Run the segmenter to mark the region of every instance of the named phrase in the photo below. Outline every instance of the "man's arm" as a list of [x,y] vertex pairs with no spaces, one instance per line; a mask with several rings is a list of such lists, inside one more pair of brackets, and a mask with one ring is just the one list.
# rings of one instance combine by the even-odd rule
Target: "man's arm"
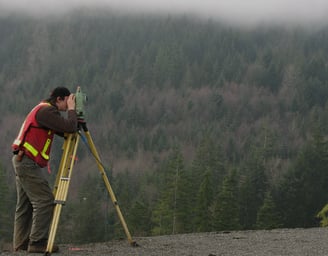
[[37,111],[36,118],[37,122],[42,126],[54,131],[57,133],[66,133],[64,132],[71,133],[76,132],[78,127],[78,124],[76,111],[71,109],[67,111],[67,118],[63,117],[57,109],[53,106],[49,106],[41,108],[38,112]]

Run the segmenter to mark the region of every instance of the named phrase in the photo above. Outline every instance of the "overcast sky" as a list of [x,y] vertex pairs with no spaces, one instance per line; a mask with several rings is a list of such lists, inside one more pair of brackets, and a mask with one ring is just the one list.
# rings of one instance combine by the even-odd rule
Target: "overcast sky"
[[200,15],[206,18],[215,18],[238,22],[244,24],[250,24],[266,22],[291,22],[299,24],[327,23],[328,19],[324,16],[328,16],[328,0],[0,0],[0,12],[8,14],[12,11],[24,12],[30,14],[38,14],[45,15],[61,13],[72,10],[77,7],[90,7],[99,6],[111,8],[118,8],[123,11],[150,13],[163,13],[186,14],[191,13]]

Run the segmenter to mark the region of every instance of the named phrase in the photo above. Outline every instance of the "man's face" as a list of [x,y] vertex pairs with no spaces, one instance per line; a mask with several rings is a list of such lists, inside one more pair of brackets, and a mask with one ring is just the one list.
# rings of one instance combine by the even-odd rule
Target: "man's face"
[[56,104],[58,108],[59,111],[66,111],[68,107],[67,104],[67,102],[68,96],[65,96],[64,99],[62,99],[59,97],[57,97]]

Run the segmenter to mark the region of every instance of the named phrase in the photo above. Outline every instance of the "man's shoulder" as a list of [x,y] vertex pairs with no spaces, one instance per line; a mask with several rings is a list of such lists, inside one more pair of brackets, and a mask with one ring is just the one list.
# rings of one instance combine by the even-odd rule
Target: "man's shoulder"
[[37,112],[37,116],[45,115],[49,116],[48,115],[56,114],[56,115],[60,114],[57,108],[54,106],[50,104],[43,104],[41,105],[40,103],[40,107],[38,111]]
[[46,111],[57,111],[57,108],[53,105],[49,103],[45,102],[40,102],[38,106],[39,106],[39,110]]

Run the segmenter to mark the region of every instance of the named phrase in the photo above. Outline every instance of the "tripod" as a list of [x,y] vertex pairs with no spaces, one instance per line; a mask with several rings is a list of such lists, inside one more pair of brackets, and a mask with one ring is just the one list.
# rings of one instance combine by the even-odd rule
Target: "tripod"
[[87,139],[87,142],[94,157],[95,157],[98,168],[101,174],[109,194],[117,213],[126,235],[128,240],[132,246],[137,246],[137,244],[132,238],[122,214],[114,193],[112,189],[107,176],[104,168],[101,162],[97,151],[87,127],[86,123],[83,119],[79,119],[78,126],[78,131],[74,133],[66,134],[67,136],[65,139],[63,146],[63,152],[59,168],[58,174],[57,174],[53,193],[55,197],[55,204],[52,222],[50,228],[48,242],[46,251],[44,255],[51,255],[54,243],[56,233],[58,225],[60,215],[62,208],[66,201],[67,196],[72,173],[75,161],[76,155],[77,150],[80,138],[84,139],[81,129],[82,129]]

